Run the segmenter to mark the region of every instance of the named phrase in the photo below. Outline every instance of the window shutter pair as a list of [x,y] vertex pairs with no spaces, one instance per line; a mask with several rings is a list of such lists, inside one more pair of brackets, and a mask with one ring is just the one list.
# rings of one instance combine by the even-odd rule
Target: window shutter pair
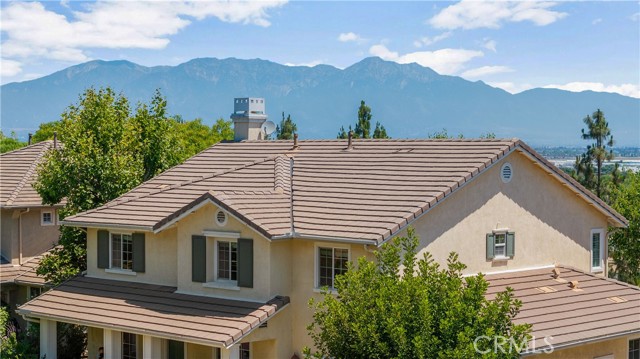
[[[133,258],[133,272],[145,272],[145,233],[134,233],[132,236]],[[105,230],[98,230],[97,236],[98,241],[97,246],[98,268],[110,268],[110,255],[109,251],[110,247],[110,239],[109,232]]]
[[[238,238],[238,276],[237,283],[239,287],[253,288],[253,239]],[[197,235],[192,235],[192,281],[202,283],[206,282],[207,272],[206,266],[207,249],[205,236]]]
[[[510,258],[514,258],[515,248],[515,233],[511,232],[506,232],[506,242],[505,247],[506,256]],[[490,233],[486,235],[486,259],[490,260],[495,258],[495,234]]]

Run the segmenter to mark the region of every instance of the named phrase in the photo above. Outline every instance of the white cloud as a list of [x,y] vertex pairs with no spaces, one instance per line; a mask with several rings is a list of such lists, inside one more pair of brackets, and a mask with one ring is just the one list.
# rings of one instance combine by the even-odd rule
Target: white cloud
[[472,79],[479,78],[489,76],[502,73],[514,72],[514,70],[509,67],[505,66],[485,66],[476,68],[465,71],[460,76],[467,78],[474,78]]
[[553,84],[545,86],[543,88],[555,88],[573,92],[577,92],[588,91],[617,93],[626,96],[640,98],[640,86],[633,84],[609,85],[598,82],[572,82],[563,85]]
[[338,36],[338,40],[341,42],[357,42],[362,40],[362,39],[359,35],[352,32],[347,32],[349,33],[342,33]]
[[534,86],[530,84],[516,84],[512,82],[487,82],[487,84],[493,87],[500,88],[510,93],[514,94],[527,90],[534,88]]
[[498,43],[494,40],[490,40],[492,39],[485,38],[484,40],[483,47],[490,50],[494,52],[497,52],[496,48],[497,44]]
[[594,25],[598,24],[602,22],[602,19],[600,18],[596,18],[598,19],[594,19],[592,22],[592,25]]
[[174,35],[196,20],[214,17],[224,22],[250,24],[261,26],[269,26],[267,10],[283,5],[285,1],[216,1],[172,2],[162,1],[144,2],[122,1],[100,1],[84,5],[82,10],[72,11],[72,16],[68,17],[46,9],[41,2],[15,2],[3,7],[0,26],[6,40],[2,44],[3,56],[16,60],[40,58],[76,62],[88,60],[85,50],[91,48],[122,48],[163,49],[170,43],[169,36]]
[[630,16],[630,19],[633,21],[640,21],[640,12],[638,12]]
[[372,46],[369,50],[370,55],[381,57],[383,59],[396,62],[403,64],[410,63],[416,63],[422,66],[429,67],[441,74],[447,74],[449,75],[458,73],[464,67],[467,62],[477,57],[481,57],[485,54],[480,51],[461,49],[455,49],[447,48],[434,51],[421,51],[409,53],[401,55],[397,52],[389,50],[385,45],[380,44]]
[[423,46],[428,46],[433,44],[450,37],[453,33],[449,31],[450,32],[445,32],[439,35],[437,35],[433,37],[423,37],[415,41],[414,42],[414,46],[418,47],[419,48]]
[[519,1],[494,1],[488,2],[482,1],[464,0],[449,6],[427,21],[429,24],[436,28],[447,29],[454,29],[461,28],[465,29],[486,28],[491,28],[496,29],[501,27],[504,22],[514,22],[529,21],[539,26],[545,26],[565,17],[566,13],[550,10],[557,4],[553,2]]
[[10,77],[14,76],[18,74],[22,71],[20,62],[6,59],[2,58],[0,61],[0,76],[3,77]]
[[283,65],[287,66],[294,67],[300,66],[309,67],[313,67],[325,63],[325,61],[321,60],[314,60],[310,62],[300,63],[286,63]]

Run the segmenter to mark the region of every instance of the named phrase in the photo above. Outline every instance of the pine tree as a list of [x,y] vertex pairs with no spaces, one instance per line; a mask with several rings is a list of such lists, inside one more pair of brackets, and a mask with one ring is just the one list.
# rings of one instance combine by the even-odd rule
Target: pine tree
[[282,119],[280,123],[276,128],[276,138],[279,140],[292,140],[295,132],[297,132],[297,126],[291,118],[290,113],[285,120],[284,111],[282,114]]
[[383,125],[382,125],[378,122],[376,122],[376,126],[373,134],[373,138],[376,139],[388,139],[390,138],[387,134],[386,130]]
[[[576,174],[585,181],[582,183],[592,190],[595,186],[596,195],[601,198],[602,192],[602,169],[604,161],[613,160],[613,152],[611,148],[614,143],[608,124],[602,111],[598,108],[591,116],[587,115],[583,120],[588,130],[582,129],[582,138],[586,140],[595,140],[593,144],[587,146],[587,151],[576,162]],[[596,165],[596,176],[595,185],[593,185],[589,177],[593,170],[590,167],[594,161]]]

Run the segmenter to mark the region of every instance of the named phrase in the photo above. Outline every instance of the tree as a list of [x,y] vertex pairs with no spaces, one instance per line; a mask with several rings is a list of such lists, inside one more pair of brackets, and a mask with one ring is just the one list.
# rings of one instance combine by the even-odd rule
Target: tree
[[36,143],[41,142],[47,140],[52,140],[54,137],[54,132],[60,132],[60,127],[61,121],[50,121],[52,122],[41,123],[38,129],[32,137],[32,143]]
[[491,132],[486,132],[488,133],[482,134],[478,137],[481,139],[496,139],[496,137],[495,133]]
[[[413,229],[409,229],[407,236],[394,239],[375,252],[375,262],[360,257],[356,267],[349,263],[347,273],[336,278],[336,295],[325,289],[322,300],[318,301],[310,300],[310,306],[314,309],[313,322],[307,327],[318,351],[312,355],[309,349],[305,349],[306,356],[341,358],[519,358],[518,350],[524,348],[529,339],[530,325],[524,324],[517,325],[512,322],[522,304],[515,299],[511,288],[497,294],[493,300],[485,299],[488,283],[482,275],[463,277],[464,264],[460,263],[455,252],[449,256],[447,268],[441,269],[428,253],[420,260],[416,260],[418,240]],[[492,340],[475,340],[484,336],[488,337],[503,336],[506,341],[513,339],[518,347],[514,346],[506,354],[498,350],[494,352]],[[481,351],[488,349],[487,354],[480,356],[476,348]]]
[[[447,129],[443,127],[442,131],[437,131],[433,133],[430,133],[426,136],[430,139],[452,139],[457,138],[452,135],[449,135]],[[456,137],[459,139],[463,139],[465,135],[461,134],[460,134]]]
[[349,125],[349,129],[347,132],[344,127],[345,126],[341,126],[340,130],[337,136],[338,139],[347,139],[348,137],[348,133],[352,131],[351,125],[350,127]]
[[23,147],[27,145],[26,143],[18,140],[15,132],[12,131],[10,136],[8,137],[0,131],[0,153],[3,153],[15,150]]
[[373,138],[376,139],[388,139],[390,138],[387,134],[385,127],[378,122],[376,122],[376,126],[373,134]]
[[613,208],[626,217],[629,222],[628,228],[616,228],[611,231],[609,243],[610,247],[610,251],[615,266],[610,274],[620,280],[636,285],[640,285],[640,173],[631,173],[626,176],[626,181],[618,188],[614,192]]
[[16,321],[11,319],[8,311],[6,307],[0,307],[0,354],[2,358],[17,359],[38,359],[39,353],[39,325],[36,323],[31,323],[26,330],[21,331],[17,329]]
[[371,128],[371,120],[372,116],[370,107],[366,105],[364,100],[362,100],[360,106],[358,110],[358,119],[355,127],[354,134],[354,138],[361,138],[366,139],[371,138],[370,134]]
[[290,113],[285,120],[284,111],[282,114],[282,119],[280,123],[276,128],[276,138],[279,140],[292,140],[294,134],[297,130],[297,125],[291,120]]
[[[585,175],[587,173],[582,171],[589,171],[587,163],[591,163],[595,161],[596,165],[596,177],[595,190],[598,197],[602,196],[602,168],[604,162],[613,159],[613,152],[611,148],[614,144],[613,137],[609,128],[603,112],[598,108],[591,116],[587,115],[583,120],[588,130],[582,129],[582,138],[586,140],[594,140],[595,142],[587,147],[587,152],[576,162],[581,164],[576,167],[576,173]],[[584,182],[590,184],[588,177]]]
[[172,118],[172,131],[175,132],[178,144],[175,150],[179,163],[204,150],[217,142],[228,140],[233,140],[234,134],[231,121],[226,121],[220,118],[210,127],[202,123],[202,119],[198,118],[191,121],[184,121],[179,115]]

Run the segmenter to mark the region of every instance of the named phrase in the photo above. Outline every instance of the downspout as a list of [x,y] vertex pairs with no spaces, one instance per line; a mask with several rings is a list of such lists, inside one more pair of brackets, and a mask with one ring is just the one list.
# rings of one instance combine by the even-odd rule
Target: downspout
[[23,249],[22,228],[22,215],[27,213],[31,210],[28,207],[25,211],[21,211],[20,210],[18,220],[19,218],[19,265],[22,265],[23,260]]

